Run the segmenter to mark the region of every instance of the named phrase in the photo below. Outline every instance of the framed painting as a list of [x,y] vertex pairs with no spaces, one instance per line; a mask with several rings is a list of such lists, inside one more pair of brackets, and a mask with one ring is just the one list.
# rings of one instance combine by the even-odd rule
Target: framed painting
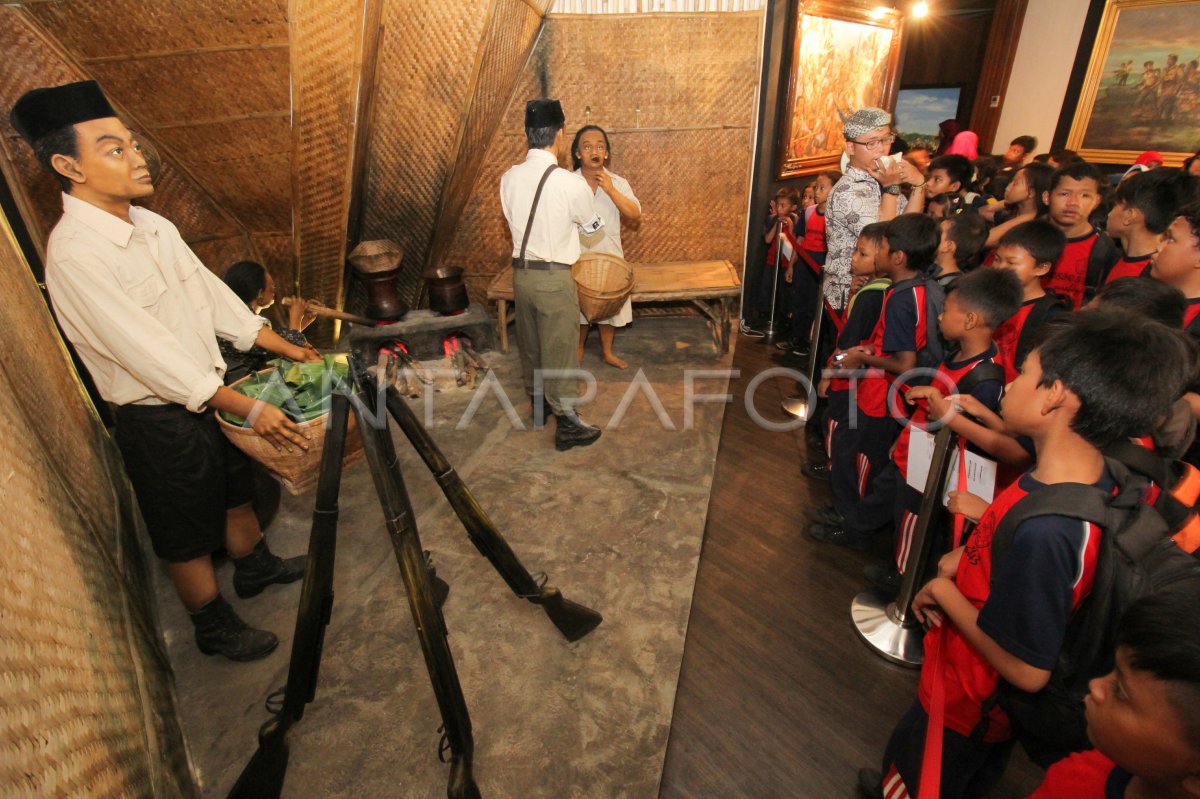
[[836,166],[843,150],[839,109],[846,114],[868,106],[891,109],[894,101],[900,50],[902,15],[898,10],[822,0],[801,0],[798,5],[787,85],[786,105],[779,143],[778,176],[781,180],[811,174]]
[[962,85],[955,84],[901,88],[897,92],[894,115],[894,124],[897,134],[912,148],[924,147],[932,151],[937,148],[940,132],[940,123],[948,119],[961,119]]
[[1152,149],[1162,151],[1166,166],[1178,166],[1200,147],[1200,63],[1195,34],[1200,28],[1200,0],[1108,0],[1097,36],[1080,98],[1066,144],[1087,159],[1102,163],[1131,164],[1141,152]]

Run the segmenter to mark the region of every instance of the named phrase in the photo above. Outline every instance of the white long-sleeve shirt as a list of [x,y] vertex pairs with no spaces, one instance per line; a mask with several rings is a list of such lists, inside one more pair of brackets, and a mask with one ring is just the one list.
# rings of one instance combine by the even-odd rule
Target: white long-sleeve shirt
[[[551,261],[571,265],[578,260],[581,250],[578,232],[580,227],[589,226],[595,229],[603,224],[595,206],[592,192],[583,177],[564,169],[557,169],[548,178],[542,192],[531,229],[525,255],[527,260]],[[511,167],[500,179],[501,204],[513,239],[512,257],[518,257],[537,185],[548,167],[558,162],[553,154],[543,149],[530,149],[524,162]]]
[[252,313],[228,287],[199,261],[170,221],[141,207],[130,207],[131,224],[70,194],[63,194],[64,214],[52,232],[47,245],[46,284],[58,321],[90,373],[103,399],[118,404],[179,404],[199,413],[220,387],[226,366],[216,342],[218,336],[232,341],[239,350],[249,350],[266,320]]

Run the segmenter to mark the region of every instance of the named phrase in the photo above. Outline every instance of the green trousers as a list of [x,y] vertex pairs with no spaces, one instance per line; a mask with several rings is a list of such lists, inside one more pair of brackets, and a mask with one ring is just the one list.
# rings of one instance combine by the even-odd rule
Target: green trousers
[[[579,306],[576,286],[569,269],[539,270],[514,268],[514,297],[516,305],[516,333],[522,368],[522,376],[526,393],[533,395],[535,388],[535,371],[540,370],[578,370]],[[545,397],[557,415],[565,410],[563,401],[577,398],[578,377],[563,378],[546,376],[544,387]]]

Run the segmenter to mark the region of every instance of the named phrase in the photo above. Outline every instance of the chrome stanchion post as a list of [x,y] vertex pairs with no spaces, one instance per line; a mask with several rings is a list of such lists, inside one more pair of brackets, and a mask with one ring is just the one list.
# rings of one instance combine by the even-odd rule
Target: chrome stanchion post
[[893,602],[886,602],[874,591],[861,592],[852,600],[851,615],[857,632],[864,641],[885,659],[907,666],[919,667],[923,660],[923,627],[912,612],[911,604],[921,586],[920,582],[934,542],[943,489],[950,462],[952,433],[947,425],[936,432],[932,459],[920,507],[918,521],[897,599]]

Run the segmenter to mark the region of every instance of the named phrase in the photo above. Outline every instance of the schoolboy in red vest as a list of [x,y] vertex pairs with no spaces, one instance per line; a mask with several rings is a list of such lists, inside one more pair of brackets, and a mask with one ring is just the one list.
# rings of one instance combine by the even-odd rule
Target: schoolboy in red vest
[[1107,218],[1107,232],[1113,238],[1119,241],[1124,253],[1109,272],[1105,283],[1124,277],[1138,277],[1149,276],[1151,258],[1157,250],[1168,227],[1183,206],[1200,198],[1200,180],[1177,169],[1160,168],[1134,175],[1118,184],[1115,193],[1115,203]]
[[[928,316],[926,282],[940,238],[937,223],[925,214],[902,214],[888,223],[877,253],[877,270],[891,278],[892,285],[885,297],[882,315],[868,342],[845,351],[839,362],[842,368],[852,372],[866,369],[856,387],[857,422],[859,429],[856,459],[859,498],[865,496],[873,478],[888,460],[888,452],[902,428],[890,415],[887,403],[889,389],[898,376],[910,371],[917,365],[917,353],[927,346]],[[861,534],[862,526],[815,523],[808,528],[808,535],[818,541],[863,549],[869,544],[869,535]],[[847,507],[837,507],[837,512],[848,520],[857,502]]]
[[1076,309],[1081,308],[1099,286],[1119,256],[1119,252],[1107,234],[1096,230],[1089,219],[1102,200],[1102,189],[1106,184],[1104,177],[1095,166],[1083,161],[1074,161],[1059,168],[1052,177],[1050,190],[1042,197],[1048,208],[1047,218],[1067,236],[1067,245],[1051,271],[1042,282],[1046,290],[1069,298]]
[[1041,784],[1027,799],[1176,799],[1200,797],[1200,625],[1196,625],[1196,610],[1200,605],[1200,592],[1190,588],[1149,595],[1133,603],[1123,614],[1117,636],[1116,668],[1109,674],[1091,681],[1085,703],[1089,737],[1095,749],[1073,755],[1049,767]]
[[[1189,354],[1179,336],[1161,324],[1120,312],[1089,310],[1064,318],[1029,357],[1001,403],[1006,426],[1014,434],[1032,438],[1038,464],[996,498],[964,546],[946,555],[939,564],[939,576],[927,583],[913,601],[913,613],[931,627],[924,640],[925,654],[917,700],[897,725],[886,749],[879,794],[894,799],[916,795],[922,769],[926,731],[935,696],[941,693],[944,724],[941,757],[941,797],[984,796],[1001,776],[1010,747],[1002,745],[1011,738],[1010,721],[999,706],[992,707],[983,725],[983,706],[1002,680],[1030,694],[1045,688],[1057,660],[1070,617],[1088,595],[1094,578],[1102,529],[1061,516],[1047,515],[1027,519],[1017,527],[1008,555],[993,575],[991,540],[1001,519],[1021,498],[1050,484],[1069,483],[1115,488],[1101,450],[1119,439],[1147,434],[1180,394]],[[866,785],[879,775],[863,771],[859,783]]]
[[1061,314],[1066,310],[1061,299],[1045,290],[1042,281],[1062,254],[1067,238],[1058,228],[1044,220],[1033,220],[1014,227],[1002,237],[995,253],[994,267],[1006,269],[1015,273],[1022,283],[1024,299],[1021,308],[996,331],[995,338],[1006,373],[1006,378],[1010,381],[1016,378],[1020,365],[1031,348],[1038,328],[1045,322]]
[[1187,301],[1184,319],[1184,329],[1200,343],[1200,201],[1180,208],[1179,214],[1169,226],[1156,254],[1152,260],[1151,277],[1182,291]]
[[[991,411],[998,412],[1004,381],[992,332],[1021,306],[1022,289],[1018,278],[1009,271],[985,268],[961,277],[947,295],[940,321],[941,336],[952,346],[929,386],[912,387],[904,397],[915,406],[909,425],[902,430],[893,449],[891,463],[885,466],[872,486],[871,493],[853,513],[857,520],[868,519],[870,527],[879,526],[868,516],[872,507],[883,501],[892,519],[895,557],[893,566],[867,569],[864,573],[872,583],[889,593],[897,590],[911,550],[923,492],[907,484],[910,442],[913,429],[927,430],[930,417],[928,403],[930,399],[961,393],[973,397]],[[988,363],[991,367],[976,371]]]
[[800,253],[785,274],[790,316],[789,336],[775,343],[777,348],[799,355],[807,353],[817,296],[820,289],[820,276],[827,254],[825,235],[825,215],[829,194],[841,175],[837,170],[820,173],[812,185],[814,203],[803,211],[796,233],[800,243]]
[[[876,254],[886,228],[887,222],[874,222],[863,228],[851,259],[852,295],[847,307],[846,321],[838,335],[837,348],[831,355],[818,386],[818,393],[827,398],[828,404],[824,441],[827,458],[824,463],[810,461],[802,467],[802,472],[813,479],[829,480],[833,499],[830,504],[820,508],[818,513],[832,514],[837,506],[847,507],[858,499],[856,474],[854,466],[858,429],[850,424],[850,406],[854,401],[849,378],[833,377],[833,368],[839,361],[833,360],[837,355],[868,340],[881,317],[884,298],[892,280],[877,271]],[[856,291],[852,288],[859,283],[863,283]]]
[[[893,509],[895,548],[895,567],[884,576],[884,584],[899,589],[920,510],[920,492],[908,484],[908,451],[913,427],[926,429],[931,415],[930,401],[954,394],[963,394],[973,397],[988,410],[998,411],[1004,384],[999,352],[992,337],[996,329],[1021,308],[1021,283],[1013,273],[1002,269],[980,269],[960,278],[947,296],[941,319],[942,336],[952,348],[938,369],[933,383],[908,390],[905,400],[918,406],[912,415],[912,423],[901,432],[892,453],[897,488]],[[994,364],[995,378],[976,369],[986,364]]]

